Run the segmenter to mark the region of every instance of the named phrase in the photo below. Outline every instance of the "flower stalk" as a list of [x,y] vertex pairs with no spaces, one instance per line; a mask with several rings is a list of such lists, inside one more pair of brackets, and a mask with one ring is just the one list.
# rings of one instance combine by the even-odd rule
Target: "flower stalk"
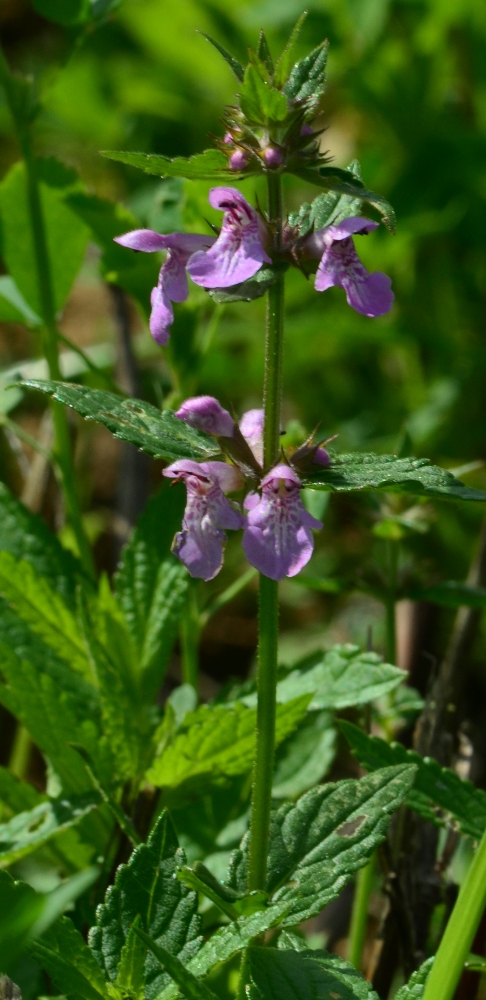
[[[259,589],[258,699],[250,829],[249,876],[249,891],[265,889],[274,760],[278,637],[278,582],[260,573]],[[269,470],[278,458],[279,448],[282,391],[282,366],[284,323],[284,278],[283,273],[268,291],[265,354],[264,391],[264,468]],[[270,224],[275,227],[275,243],[277,252],[281,244],[282,222],[282,183],[280,173],[268,173],[268,211]]]

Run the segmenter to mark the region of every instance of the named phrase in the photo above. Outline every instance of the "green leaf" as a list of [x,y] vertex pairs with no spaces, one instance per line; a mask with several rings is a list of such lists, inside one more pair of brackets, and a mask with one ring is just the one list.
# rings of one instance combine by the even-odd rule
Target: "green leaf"
[[472,953],[470,953],[465,963],[465,968],[469,971],[477,971],[482,973],[486,972],[486,958],[480,956]]
[[29,811],[20,813],[8,822],[0,825],[0,867],[7,867],[76,824],[99,804],[99,798],[95,793],[88,794],[72,800],[61,799],[42,802]]
[[43,16],[65,27],[71,27],[82,23],[89,18],[90,10],[89,0],[33,0],[33,4],[36,11]]
[[21,384],[50,395],[74,409],[87,419],[94,420],[106,426],[116,437],[129,442],[156,458],[162,458],[171,462],[180,458],[189,458],[199,461],[206,461],[220,454],[217,444],[210,437],[195,430],[174,416],[173,412],[168,410],[162,412],[147,402],[136,399],[123,399],[116,394],[68,383],[39,380],[30,380]]
[[[50,160],[42,170],[42,161],[38,161],[42,173],[40,189],[50,261],[55,310],[63,306],[82,263],[89,237],[89,230],[65,203],[65,194],[73,187],[71,174],[63,173],[63,178],[69,182],[66,188],[60,187],[58,175]],[[28,203],[26,174],[24,163],[17,163],[9,172],[0,185],[0,196],[1,252],[6,265],[20,292],[33,311],[40,316],[42,308],[38,285],[36,263]]]
[[88,681],[93,679],[83,640],[74,616],[61,597],[51,589],[46,579],[38,574],[30,563],[18,560],[10,552],[4,551],[0,553],[0,593],[21,618],[36,634],[76,671]]
[[235,181],[256,172],[251,166],[240,173],[230,170],[228,156],[222,151],[215,149],[210,149],[189,158],[179,157],[172,159],[164,156],[144,153],[115,151],[102,151],[100,155],[142,170],[147,173],[162,177],[179,177],[197,180],[227,179],[231,176]]
[[316,169],[310,168],[292,168],[291,172],[307,182],[323,188],[327,191],[331,191],[355,199],[359,199],[363,203],[367,203],[378,211],[382,217],[383,222],[391,232],[395,233],[396,219],[394,210],[386,199],[366,189],[352,170],[333,167],[327,167],[323,166]]
[[77,582],[81,579],[86,582],[80,562],[62,546],[57,537],[50,531],[42,518],[28,510],[17,498],[12,495],[5,484],[0,483],[0,551],[8,551],[17,559],[22,559],[31,564],[40,577],[45,577],[49,584],[65,601],[73,610],[75,603],[75,593]]
[[273,799],[294,798],[320,782],[327,772],[335,756],[335,731],[330,713],[323,711],[308,711],[306,717],[296,733],[287,738],[276,751],[272,795]]
[[346,721],[342,720],[339,725],[359,760],[370,772],[385,766],[401,764],[413,764],[417,768],[413,786],[407,798],[407,804],[426,819],[438,825],[453,822],[462,833],[479,841],[486,828],[486,792],[459,777],[454,771],[443,767],[432,758],[423,758],[413,750],[406,750],[402,744],[396,743],[389,744],[377,737],[369,736],[357,727]]
[[[147,775],[149,781],[163,789],[164,801],[177,803],[186,798],[198,798],[213,784],[227,777],[243,773],[251,769],[254,751],[256,711],[236,702],[231,707],[202,705],[196,711],[187,714],[174,740],[155,761]],[[305,695],[283,705],[277,706],[276,729],[276,745],[297,728],[305,715],[309,697]]]
[[267,71],[270,75],[273,74],[274,68],[273,61],[267,40],[263,30],[260,30],[259,39],[257,49],[257,57],[264,65]]
[[486,588],[473,586],[466,583],[453,581],[444,581],[434,586],[414,590],[410,596],[415,600],[426,601],[445,607],[455,608],[466,607],[481,609],[486,608]]
[[307,12],[305,11],[299,18],[294,27],[287,43],[283,51],[277,60],[275,65],[274,78],[274,85],[279,88],[283,87],[286,82],[292,66],[292,61],[294,49],[303,24],[307,16]]
[[287,269],[287,265],[264,265],[254,276],[246,281],[228,288],[208,290],[213,300],[219,304],[226,304],[238,301],[252,301],[264,295],[268,290],[272,286],[278,281],[280,277]]
[[424,458],[398,458],[393,455],[359,454],[345,454],[337,456],[332,456],[331,465],[311,478],[306,478],[304,485],[316,489],[324,489],[336,492],[347,492],[371,489],[438,497],[438,498],[486,501],[486,491],[470,489],[448,471],[432,465]]
[[6,767],[0,767],[0,802],[2,819],[4,811],[15,814],[29,811],[44,801],[46,797],[39,792],[29,783],[18,779]]
[[[134,850],[127,865],[119,866],[114,885],[109,888],[103,904],[98,907],[96,927],[92,928],[89,935],[90,948],[108,981],[116,982],[122,952],[135,919],[140,915],[141,925],[155,942],[186,964],[201,945],[197,895],[186,888],[176,877],[177,867],[185,862],[183,854],[179,849],[177,837],[168,813],[164,810],[160,815],[148,841]],[[168,975],[161,971],[159,964],[150,954],[145,960],[145,997],[150,1000],[158,995],[168,982]]]
[[131,927],[126,941],[122,949],[115,984],[116,989],[121,991],[122,995],[143,999],[144,970],[146,951],[140,938],[137,934],[141,919],[137,917]]
[[317,950],[284,950],[279,948],[250,946],[247,952],[248,970],[250,981],[247,994],[249,1000],[316,1000],[316,998],[333,997],[346,1000],[379,1000],[370,983],[353,967],[338,956]]
[[[289,78],[283,89],[288,98],[295,101],[309,101],[313,107],[317,105],[320,97],[324,91],[328,49],[328,43],[326,39],[308,55],[294,65]],[[301,24],[298,22],[299,30]]]
[[202,36],[216,48],[230,67],[239,81],[243,82],[245,70],[241,63],[229,53],[227,51],[222,45],[205,32],[201,32]]
[[37,942],[31,948],[32,953],[43,969],[49,974],[59,992],[73,998],[82,998],[82,1000],[98,1000],[109,997],[103,975],[96,961],[81,935],[69,918],[63,917]]
[[[413,766],[385,768],[358,781],[350,780],[319,786],[306,793],[295,803],[285,803],[272,815],[267,875],[267,891],[272,894],[272,903],[287,903],[290,909],[282,922],[282,926],[292,926],[315,915],[339,894],[354,872],[366,864],[374,849],[384,838],[392,813],[405,799],[413,782],[415,771]],[[248,882],[248,835],[239,850],[233,853],[228,882],[231,888],[241,891]]]
[[255,65],[250,62],[245,71],[244,82],[240,94],[240,107],[248,121],[263,125],[273,122],[285,122],[288,112],[288,104],[284,93],[272,87],[263,79]]
[[199,981],[182,963],[179,959],[157,944],[141,930],[137,928],[135,932],[148,949],[176,983],[185,997],[189,1000],[216,1000],[216,996],[204,983]]
[[434,961],[434,956],[424,962],[411,976],[408,982],[401,987],[395,995],[394,1000],[422,1000],[427,982],[428,977]]
[[188,576],[186,568],[169,553],[174,535],[181,525],[185,502],[185,492],[181,484],[172,487],[166,481],[156,495],[150,500],[122,554],[121,562],[115,583],[117,596],[138,655],[138,666],[143,691],[148,701],[158,690],[168,662],[187,594]]
[[41,319],[30,307],[20,292],[15,283],[10,275],[2,275],[0,278],[0,320],[10,322],[21,322],[28,326],[35,327],[41,325]]
[[[298,227],[300,237],[305,236],[311,229],[317,231],[330,225],[336,225],[344,219],[360,215],[363,199],[334,191],[329,191],[324,194],[318,195],[311,204],[305,202],[298,212],[291,215],[289,221],[291,225]],[[361,181],[359,161],[355,160],[347,167],[348,172]]]

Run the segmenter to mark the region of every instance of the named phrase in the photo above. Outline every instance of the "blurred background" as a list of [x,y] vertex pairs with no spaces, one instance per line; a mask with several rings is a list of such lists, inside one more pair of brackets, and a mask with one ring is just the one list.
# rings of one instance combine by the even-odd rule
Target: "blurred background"
[[[397,236],[381,230],[357,246],[366,266],[391,274],[397,301],[390,315],[372,321],[349,310],[339,288],[319,296],[297,271],[288,277],[284,418],[291,439],[319,424],[322,437],[337,434],[336,449],[414,454],[461,473],[468,485],[486,489],[486,338],[486,6],[479,0],[309,0],[297,55],[329,38],[328,87],[317,126],[326,128],[322,144],[342,167],[358,156],[366,185],[386,196],[397,210]],[[205,220],[218,221],[206,203],[209,184],[159,180],[101,157],[100,149],[125,149],[186,156],[206,148],[209,135],[222,135],[221,108],[232,100],[237,80],[200,32],[208,32],[242,60],[263,27],[276,55],[305,6],[300,0],[124,0],[120,4],[95,3],[100,16],[82,30],[69,23],[70,0],[57,0],[58,12],[67,4],[64,26],[45,16],[51,0],[2,0],[0,32],[9,65],[35,77],[41,106],[35,127],[36,151],[45,159],[48,190],[71,185],[64,221],[65,238],[51,247],[52,256],[71,271],[60,321],[61,331],[127,391],[161,406],[197,392],[211,393],[238,412],[261,403],[264,301],[216,307],[199,288],[177,312],[170,349],[162,352],[151,340],[147,327],[148,295],[158,268],[153,259],[135,265],[130,251],[111,250],[111,236],[140,224],[168,232],[181,227],[200,232]],[[384,651],[384,605],[392,545],[398,552],[398,661],[411,670],[413,685],[425,695],[432,671],[446,650],[455,610],[423,599],[422,590],[446,580],[465,580],[477,549],[483,511],[480,504],[420,503],[401,497],[312,495],[313,512],[324,515],[325,529],[316,539],[316,553],[302,580],[282,584],[282,658],[288,661],[323,644],[349,640]],[[94,425],[72,421],[83,508],[100,567],[112,573],[121,546],[149,494],[160,482],[160,468]],[[46,460],[30,447],[29,434],[48,447],[51,429],[42,399],[1,390],[0,477],[71,544]],[[208,694],[230,674],[244,676],[254,662],[256,590],[253,583],[211,620],[202,637],[201,656]],[[25,293],[30,276],[15,275],[22,302],[0,276],[0,385],[6,386],[14,373],[42,375],[36,318]],[[7,109],[2,102],[0,112],[4,272],[12,272],[12,246],[20,236],[7,210],[15,201],[15,164],[19,154]],[[478,745],[484,732],[485,637],[477,620],[469,654],[466,718]],[[68,345],[64,357],[65,375],[106,389],[106,379],[90,371]],[[215,593],[245,569],[239,545],[229,545],[225,571],[212,586]],[[102,233],[90,222],[90,198],[105,199],[108,223]],[[288,181],[288,210],[316,194],[296,181]],[[250,179],[241,188],[250,200],[265,193]],[[52,157],[74,172],[59,179]],[[12,417],[23,430],[22,438],[8,424]]]

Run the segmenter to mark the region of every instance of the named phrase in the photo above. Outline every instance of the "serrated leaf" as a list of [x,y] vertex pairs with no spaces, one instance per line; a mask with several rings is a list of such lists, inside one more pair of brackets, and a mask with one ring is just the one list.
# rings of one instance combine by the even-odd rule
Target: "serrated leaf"
[[199,461],[206,461],[220,454],[218,447],[210,437],[195,430],[174,416],[173,412],[168,410],[162,412],[147,402],[136,399],[123,399],[115,394],[69,383],[40,380],[29,380],[21,384],[50,395],[74,409],[87,419],[96,421],[107,427],[116,437],[129,442],[154,457],[172,461],[181,458],[189,458]]
[[117,973],[115,988],[125,996],[143,999],[144,995],[143,987],[146,950],[138,934],[140,921],[137,917],[131,927],[126,941],[121,952]]
[[46,578],[51,587],[59,594],[73,610],[75,603],[74,597],[77,582],[81,579],[86,583],[83,570],[79,561],[61,545],[56,535],[51,532],[42,518],[28,510],[17,498],[12,495],[5,484],[0,483],[0,551],[8,551],[17,559],[23,559],[30,563],[39,575]]
[[[13,166],[0,185],[1,252],[9,272],[28,304],[37,315],[42,315],[42,306],[38,285],[36,261],[29,210],[25,167],[22,162]],[[38,166],[41,173],[40,190],[50,262],[54,301],[56,311],[62,307],[81,266],[89,237],[89,230],[65,203],[65,194],[72,185],[71,174],[66,175],[67,189],[45,181],[59,180],[50,176],[40,160]]]
[[174,487],[165,482],[156,495],[150,500],[122,554],[121,564],[116,579],[116,592],[137,652],[139,677],[143,695],[150,701],[160,686],[169,658],[187,596],[188,574],[184,566],[169,554],[174,535],[181,525],[185,502],[185,491],[180,483]]
[[17,560],[9,551],[0,552],[0,594],[28,626],[37,635],[86,680],[91,681],[92,675],[83,640],[74,616],[61,597],[51,589],[46,579],[38,574],[30,563]]
[[59,992],[68,996],[85,1000],[98,1000],[109,997],[103,975],[89,948],[85,943],[82,936],[69,918],[63,917],[37,942],[32,947],[32,953],[42,967],[53,980]]
[[328,49],[327,39],[314,49],[311,53],[295,64],[284,87],[284,92],[289,99],[297,101],[311,100],[313,104],[317,104],[320,97],[324,91]]
[[[298,212],[289,217],[290,224],[299,228],[299,234],[302,238],[311,230],[317,231],[331,225],[336,225],[345,219],[360,215],[363,199],[334,191],[328,191],[327,193],[319,195],[310,203],[304,203]],[[355,160],[348,166],[347,170],[361,182],[359,162]]]
[[250,1000],[314,1000],[318,997],[335,997],[341,1000],[379,1000],[371,985],[354,967],[339,957],[319,950],[284,950],[279,948],[250,946],[247,952],[248,971],[250,982],[246,992]]
[[246,281],[228,288],[208,290],[213,300],[219,304],[229,303],[239,301],[252,301],[266,294],[269,288],[275,284],[287,269],[287,265],[283,265],[268,266],[264,265],[254,276]]
[[26,855],[31,853],[47,842],[75,825],[99,805],[99,797],[93,792],[75,799],[61,799],[42,802],[29,811],[18,814],[7,823],[0,824],[0,867],[7,867]]
[[244,82],[240,94],[240,107],[248,121],[263,125],[273,122],[284,122],[287,117],[288,111],[287,101],[284,93],[274,88],[262,78],[256,66],[250,62],[245,71]]
[[355,454],[344,454],[332,457],[330,466],[314,476],[305,479],[304,485],[316,489],[325,489],[334,492],[347,492],[371,489],[438,497],[438,498],[486,501],[486,491],[470,489],[448,471],[432,465],[424,458],[398,458],[393,455]]
[[259,39],[257,49],[257,56],[265,66],[268,73],[273,75],[274,68],[273,61],[267,40],[264,31],[260,30]]
[[272,795],[274,799],[295,798],[320,782],[327,772],[335,756],[336,733],[330,713],[323,711],[308,711],[306,717],[296,733],[287,738],[276,751],[275,760],[275,768]]
[[305,11],[299,18],[294,27],[287,43],[283,51],[275,63],[274,79],[275,86],[282,88],[286,81],[292,66],[292,60],[295,45],[303,24],[307,16],[307,12]]
[[383,222],[391,232],[395,233],[396,219],[394,210],[386,199],[368,190],[364,186],[351,171],[335,167],[327,167],[323,166],[315,169],[309,168],[292,168],[291,172],[307,182],[323,188],[327,191],[331,191],[355,199],[360,199],[361,203],[369,204],[380,213]]
[[[163,789],[164,801],[178,803],[188,798],[198,798],[213,784],[224,779],[250,770],[253,761],[256,718],[256,711],[236,702],[230,707],[201,705],[196,711],[187,714],[174,740],[154,762],[147,775],[149,781]],[[297,728],[306,713],[309,697],[305,695],[283,705],[277,705],[276,726],[276,745]]]
[[137,928],[136,933],[147,948],[176,983],[185,997],[189,1000],[216,1000],[216,996],[204,983],[199,980],[184,966],[180,960],[165,949],[158,945],[147,935]]
[[251,165],[245,168],[244,172],[236,172],[229,169],[229,157],[219,149],[210,149],[189,158],[177,157],[173,159],[160,155],[133,152],[111,151],[102,151],[101,155],[111,159],[142,170],[147,173],[161,177],[179,177],[197,180],[229,179],[237,180],[256,172]]
[[434,956],[424,962],[411,976],[408,982],[401,987],[395,995],[394,1000],[422,1000],[427,982],[428,977],[434,961]]
[[[374,849],[384,838],[392,813],[405,799],[413,782],[415,767],[404,765],[393,768],[385,768],[358,781],[352,780],[319,786],[306,793],[295,803],[285,803],[272,815],[267,874],[267,891],[272,894],[272,903],[289,903],[289,910],[282,922],[282,926],[292,926],[315,915],[339,894],[354,872],[365,865]],[[240,849],[234,853],[230,868],[228,884],[240,892],[247,883],[249,838],[247,834]]]
[[244,78],[244,68],[240,62],[235,58],[218,42],[205,32],[201,32],[202,36],[216,48],[230,67],[239,81],[242,82]]
[[486,608],[486,588],[473,586],[466,583],[454,581],[444,581],[434,586],[413,590],[410,595],[413,600],[427,601],[441,606],[454,608],[463,607],[482,609]]
[[377,737],[369,736],[357,727],[342,719],[340,726],[353,751],[365,768],[371,771],[387,766],[401,764],[414,764],[417,769],[412,789],[407,798],[408,805],[426,819],[439,826],[452,821],[462,833],[479,841],[486,828],[486,792],[474,786],[471,782],[461,779],[454,771],[443,767],[433,758],[423,758],[413,750],[406,750],[402,744],[396,743],[389,744]]
[[[189,891],[176,877],[177,867],[185,860],[179,849],[177,837],[168,813],[164,810],[160,815],[147,843],[135,849],[128,864],[119,867],[114,885],[109,888],[103,904],[97,908],[97,925],[90,930],[89,941],[91,950],[107,979],[112,982],[116,981],[120,959],[132,926],[138,915],[141,919],[141,925],[155,942],[185,963],[195,954],[201,945],[200,920],[197,914],[198,901],[195,893]],[[145,997],[150,1000],[158,995],[168,982],[168,978],[152,955],[148,955],[145,962]]]

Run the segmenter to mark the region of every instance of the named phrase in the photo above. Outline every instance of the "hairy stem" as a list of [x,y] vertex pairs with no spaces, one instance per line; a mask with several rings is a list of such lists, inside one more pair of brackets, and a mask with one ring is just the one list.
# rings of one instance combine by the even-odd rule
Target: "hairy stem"
[[180,627],[180,634],[182,677],[183,683],[191,685],[197,692],[199,680],[199,650],[200,628],[200,616],[196,588],[192,582],[189,587],[187,602],[183,612]]
[[486,905],[486,832],[482,838],[459,894],[435,958],[434,963],[425,990],[423,1000],[452,1000],[459,982],[473,939]]
[[371,857],[366,867],[360,870],[357,876],[348,947],[348,960],[356,969],[361,970],[363,950],[365,944],[369,903],[373,887],[376,867],[376,851]]
[[[265,889],[274,758],[277,664],[278,622],[278,583],[260,574],[259,599],[258,701],[250,831],[249,890]],[[264,466],[267,471],[278,460],[279,450],[282,389],[283,323],[284,311],[284,281],[283,276],[268,291],[265,354],[264,395]],[[268,203],[269,219],[275,230],[275,247],[278,253],[281,241],[282,219],[282,186],[280,174],[268,174]]]
[[391,540],[386,543],[388,551],[388,589],[386,601],[386,657],[389,663],[396,664],[396,597],[397,575],[399,552],[399,542]]
[[[32,146],[29,115],[20,96],[19,84],[11,76],[2,50],[0,48],[0,81],[3,85],[14,122],[26,170],[27,196],[32,234],[41,313],[43,324],[43,348],[51,379],[57,381],[62,379],[59,361],[54,299],[49,255],[36,161]],[[90,575],[94,574],[91,550],[83,526],[77,495],[68,423],[64,406],[53,399],[51,403],[55,433],[54,458],[60,473],[67,513],[74,533],[83,565]]]

